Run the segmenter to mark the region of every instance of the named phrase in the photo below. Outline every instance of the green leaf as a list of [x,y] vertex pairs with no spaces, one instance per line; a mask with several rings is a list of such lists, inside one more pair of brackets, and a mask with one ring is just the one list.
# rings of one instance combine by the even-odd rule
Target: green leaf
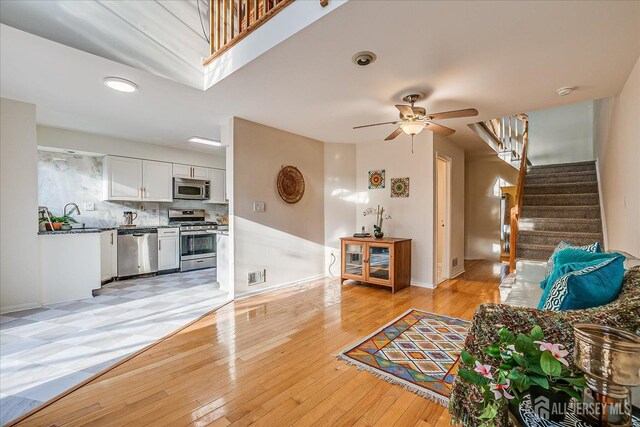
[[467,366],[471,367],[475,365],[475,360],[476,362],[477,358],[466,351],[463,350],[461,354],[461,358],[464,364]]
[[495,343],[485,348],[484,353],[492,357],[496,358],[500,357],[500,351],[499,344]]
[[527,368],[529,364],[526,359],[519,354],[515,353],[512,353],[512,357],[516,363],[520,366],[524,368]]
[[525,353],[531,348],[532,344],[532,340],[523,334],[518,334],[514,344],[516,351],[520,352]]
[[515,341],[515,337],[509,330],[505,328],[501,328],[499,332],[499,336],[501,341],[507,343],[507,344],[511,344]]
[[487,384],[487,378],[482,376],[478,373],[464,368],[461,368],[458,373],[458,374],[464,381],[468,383],[482,386]]
[[497,406],[490,404],[488,405],[487,405],[483,412],[479,417],[479,419],[486,420],[493,420],[496,416],[498,412]]
[[561,379],[573,385],[582,388],[586,387],[585,386],[585,381],[584,377],[574,378],[576,377],[564,377]]
[[549,389],[549,384],[548,379],[544,376],[533,375],[529,375],[529,379],[531,383],[536,384],[541,387],[545,389]]
[[542,330],[538,325],[534,326],[530,334],[532,340],[535,341],[542,341],[544,338],[544,334]]
[[561,372],[561,365],[559,361],[555,359],[551,353],[545,351],[541,354],[540,365],[545,374],[552,377],[556,377],[560,376]]
[[554,387],[552,388],[558,391],[563,392],[578,400],[578,401],[582,401],[582,397],[576,390],[571,387]]

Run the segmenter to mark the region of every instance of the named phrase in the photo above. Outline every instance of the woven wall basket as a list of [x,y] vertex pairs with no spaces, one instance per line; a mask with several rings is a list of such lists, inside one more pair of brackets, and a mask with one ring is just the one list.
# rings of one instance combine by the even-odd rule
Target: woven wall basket
[[294,204],[300,201],[304,195],[305,187],[304,179],[300,171],[295,166],[284,166],[280,171],[277,178],[277,187],[280,197],[287,203]]

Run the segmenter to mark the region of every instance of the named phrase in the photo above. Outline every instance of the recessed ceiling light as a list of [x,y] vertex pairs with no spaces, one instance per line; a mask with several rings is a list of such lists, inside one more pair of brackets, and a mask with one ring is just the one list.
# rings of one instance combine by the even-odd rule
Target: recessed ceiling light
[[357,53],[352,57],[352,61],[357,65],[362,66],[366,66],[372,63],[376,60],[376,56],[373,52],[367,51],[362,51]]
[[220,146],[222,145],[220,141],[215,140],[197,136],[193,136],[187,139],[189,140],[187,141],[191,142],[209,145],[216,146]]
[[128,93],[135,92],[137,89],[137,85],[133,82],[122,78],[116,77],[108,77],[104,79],[104,84],[108,87],[115,90]]
[[560,96],[565,96],[571,94],[574,90],[574,88],[572,87],[562,87],[558,89],[557,88],[556,93]]

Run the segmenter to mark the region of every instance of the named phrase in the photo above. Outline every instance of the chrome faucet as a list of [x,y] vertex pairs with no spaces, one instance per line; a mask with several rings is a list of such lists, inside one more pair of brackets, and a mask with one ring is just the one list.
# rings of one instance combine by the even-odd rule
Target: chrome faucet
[[[72,214],[75,210],[79,216],[81,213],[79,208],[77,204],[75,203],[69,203],[65,205],[63,211],[63,216],[66,216]],[[72,208],[67,213],[67,208],[68,206],[72,206]]]

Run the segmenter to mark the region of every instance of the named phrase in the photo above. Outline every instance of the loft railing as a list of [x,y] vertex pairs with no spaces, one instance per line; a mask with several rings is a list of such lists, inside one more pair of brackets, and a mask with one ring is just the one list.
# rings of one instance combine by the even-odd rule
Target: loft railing
[[[270,19],[295,0],[210,0],[209,14],[210,32],[210,57],[203,62],[205,66]],[[328,5],[329,0],[319,0],[323,8]]]
[[[529,122],[527,114],[520,114],[514,117],[518,120],[514,123],[522,122],[521,142],[522,141],[519,157],[519,170],[516,194],[515,206],[511,209],[510,218],[510,241],[509,262],[510,270],[514,272],[516,264],[516,249],[520,214],[522,210],[524,185],[528,163],[527,159],[527,155],[529,128]],[[506,129],[503,127],[503,131]]]
[[515,163],[520,161],[524,143],[523,139],[524,135],[524,122],[522,118],[523,114],[519,114],[490,120],[483,123],[484,126],[496,140],[496,149],[499,157],[508,162]]

